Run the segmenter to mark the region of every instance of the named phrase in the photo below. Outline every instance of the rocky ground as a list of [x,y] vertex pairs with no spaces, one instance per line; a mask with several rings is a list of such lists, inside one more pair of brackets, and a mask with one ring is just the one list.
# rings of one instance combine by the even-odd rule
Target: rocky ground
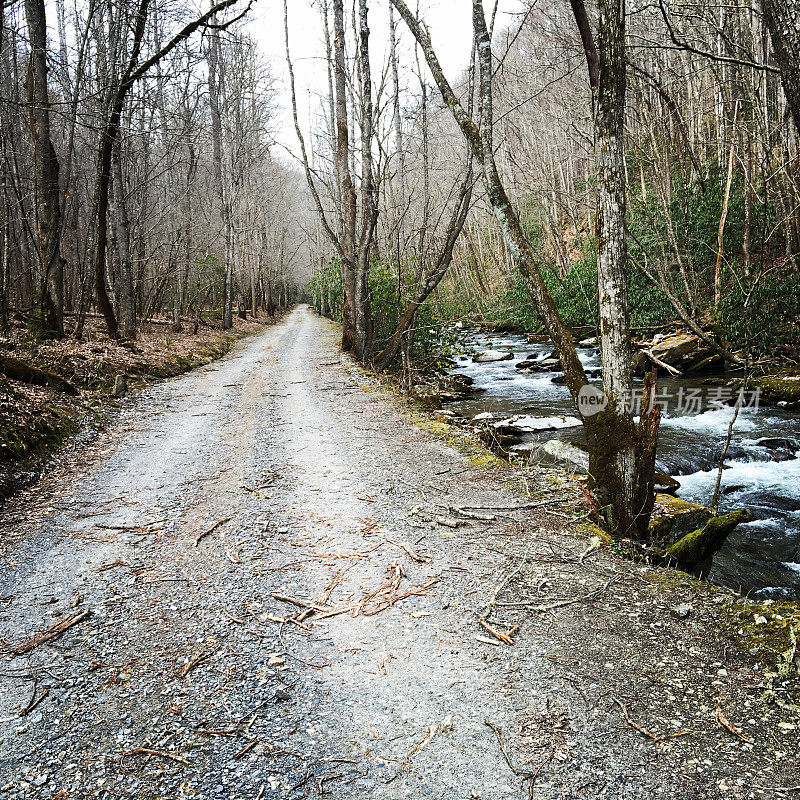
[[689,579],[627,562],[567,527],[572,493],[550,477],[475,464],[441,437],[410,423],[407,409],[342,360],[333,326],[302,307],[273,329],[239,344],[228,357],[128,400],[117,424],[76,461],[21,497],[0,518],[4,566],[0,580],[0,795],[5,798],[649,798],[784,797],[799,789],[797,714],[777,670],[764,609]]

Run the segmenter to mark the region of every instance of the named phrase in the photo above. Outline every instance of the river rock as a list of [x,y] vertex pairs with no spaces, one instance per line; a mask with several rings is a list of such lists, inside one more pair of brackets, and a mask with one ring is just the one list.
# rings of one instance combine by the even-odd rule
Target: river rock
[[473,357],[473,361],[477,363],[489,363],[510,360],[514,358],[514,353],[510,351],[488,350],[475,354]]
[[704,526],[711,517],[710,508],[663,493],[657,493],[655,504],[649,527],[649,537],[652,543],[661,547],[669,547],[685,535]]
[[763,376],[752,381],[752,386],[759,390],[761,399],[765,400],[770,403],[774,403],[783,408],[800,408],[800,375],[795,375],[785,373]]
[[649,348],[654,356],[665,363],[677,368],[684,372],[701,372],[721,363],[721,357],[713,350],[697,335],[685,332],[655,335]]
[[531,450],[533,454],[538,454],[572,471],[582,473],[589,473],[589,454],[572,444],[557,439],[553,439]]
[[593,347],[597,346],[598,342],[597,337],[592,337],[583,340],[579,342],[579,347]]
[[125,397],[128,391],[127,375],[123,373],[116,375],[113,392],[113,396],[120,399]]
[[442,398],[438,388],[427,384],[417,384],[411,390],[411,397],[426,408],[441,409]]
[[657,493],[674,494],[680,487],[680,482],[674,478],[662,472],[656,471],[654,474],[654,488]]
[[757,440],[755,445],[769,449],[773,461],[786,461],[795,459],[800,448],[800,442],[794,439],[788,438],[769,437]]
[[496,429],[512,432],[534,432],[546,430],[554,430],[573,427],[579,427],[583,424],[579,418],[570,416],[537,417],[529,416],[522,416],[508,418],[493,424]]
[[463,399],[471,395],[476,391],[473,386],[473,379],[465,375],[445,375],[437,378],[435,382],[435,387],[439,393],[442,402],[450,402]]
[[560,368],[560,359],[545,358],[540,360],[524,360],[519,362],[514,366],[517,370],[525,372],[549,372]]
[[669,547],[665,553],[667,562],[676,564],[682,569],[689,571],[709,564],[713,554],[720,550],[727,538],[739,524],[750,520],[750,513],[745,509],[741,509],[716,517],[710,518],[703,527],[689,533]]

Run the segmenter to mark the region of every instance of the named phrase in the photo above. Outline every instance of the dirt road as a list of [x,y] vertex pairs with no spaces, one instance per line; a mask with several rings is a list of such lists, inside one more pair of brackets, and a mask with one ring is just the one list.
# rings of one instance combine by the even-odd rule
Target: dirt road
[[[7,798],[562,798],[776,797],[799,782],[792,713],[766,702],[763,670],[716,629],[729,612],[729,596],[674,579],[667,585],[650,570],[589,549],[587,539],[563,531],[556,489],[548,507],[513,509],[526,501],[507,473],[474,466],[454,449],[410,424],[396,400],[359,388],[360,374],[341,362],[334,326],[301,307],[276,327],[243,343],[227,358],[133,398],[86,465],[53,477],[0,518],[4,549],[0,596],[0,634],[7,645],[0,659],[0,796]],[[92,612],[54,639],[15,655],[34,635],[85,610]],[[480,624],[481,618],[502,635],[517,627],[508,646]]]

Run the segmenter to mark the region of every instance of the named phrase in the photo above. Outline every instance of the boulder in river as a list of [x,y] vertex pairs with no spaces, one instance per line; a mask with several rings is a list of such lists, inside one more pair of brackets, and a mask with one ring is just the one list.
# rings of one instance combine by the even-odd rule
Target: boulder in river
[[698,336],[688,332],[678,332],[666,334],[659,334],[655,336],[649,348],[653,355],[660,360],[684,372],[700,372],[721,364],[722,358]]
[[759,390],[761,399],[786,408],[800,408],[800,375],[787,373],[762,376],[752,381],[752,386]]
[[494,424],[494,428],[515,432],[534,432],[548,430],[554,430],[573,427],[579,427],[583,424],[580,418],[569,416],[533,417],[534,416],[520,416],[505,419]]
[[560,369],[560,359],[545,358],[540,360],[533,360],[527,359],[519,362],[514,366],[517,370],[525,372],[548,372]]
[[674,494],[680,487],[680,482],[674,478],[662,472],[656,471],[654,474],[654,488],[657,493]]
[[757,440],[755,444],[770,451],[770,460],[779,462],[791,460],[795,459],[800,451],[800,442],[794,439],[788,438],[768,437]]
[[435,385],[443,402],[449,402],[463,399],[475,393],[476,390],[473,385],[473,379],[469,376],[457,374],[440,376],[435,379]]
[[489,363],[510,360],[514,358],[514,354],[510,351],[491,350],[487,350],[476,354],[473,357],[473,361],[477,363]]

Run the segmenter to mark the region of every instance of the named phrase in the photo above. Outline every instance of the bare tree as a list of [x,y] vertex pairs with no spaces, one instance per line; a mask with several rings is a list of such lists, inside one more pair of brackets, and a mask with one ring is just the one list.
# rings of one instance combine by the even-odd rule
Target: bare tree
[[[610,405],[603,413],[583,416],[589,446],[591,471],[600,500],[608,508],[610,525],[619,536],[644,537],[652,508],[652,484],[658,412],[648,406],[653,386],[650,382],[641,421],[637,430],[629,408],[630,364],[626,309],[625,277],[619,273],[624,266],[624,225],[620,242],[620,220],[624,220],[624,196],[620,197],[618,159],[623,144],[611,142],[624,113],[624,69],[624,15],[606,6],[603,27],[609,46],[599,57],[601,75],[605,66],[605,83],[601,82],[597,116],[598,160],[605,186],[599,193],[604,215],[598,226],[602,237],[608,237],[603,248],[604,268],[598,270],[599,291],[606,296],[601,306],[601,333],[604,345],[604,384]],[[477,161],[482,165],[487,192],[507,246],[526,279],[540,315],[561,360],[567,385],[577,402],[588,382],[571,337],[562,321],[537,264],[534,254],[497,169],[493,136],[492,78],[494,73],[490,39],[481,0],[473,0],[474,43],[479,67],[479,98],[480,120],[477,124],[462,106],[444,75],[427,32],[402,0],[391,0],[420,45],[443,98],[463,132]],[[612,315],[623,312],[621,320]]]
[[34,162],[34,185],[37,257],[42,277],[42,295],[41,304],[45,329],[58,336],[63,335],[63,281],[64,261],[60,252],[61,214],[61,196],[59,180],[59,163],[50,135],[50,104],[48,84],[46,20],[44,0],[24,0],[30,39],[30,52],[27,76],[27,88],[30,124],[33,140]]

